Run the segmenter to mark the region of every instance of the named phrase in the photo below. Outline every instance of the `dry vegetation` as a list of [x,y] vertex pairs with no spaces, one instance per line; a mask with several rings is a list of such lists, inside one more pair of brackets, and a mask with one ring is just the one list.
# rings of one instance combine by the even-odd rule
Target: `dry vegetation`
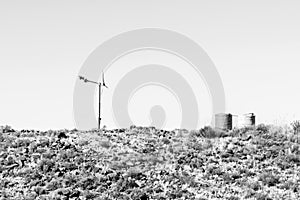
[[200,200],[209,199],[300,199],[300,135],[298,129],[293,127],[289,129],[270,126],[260,125],[255,128],[241,129],[229,132],[217,131],[209,127],[199,130],[189,132],[185,130],[166,131],[133,126],[128,129],[109,130],[80,132],[76,130],[46,131],[14,131],[8,127],[4,128],[0,134],[0,200],[19,199],[31,200],[36,199],[139,199],[196,199]]

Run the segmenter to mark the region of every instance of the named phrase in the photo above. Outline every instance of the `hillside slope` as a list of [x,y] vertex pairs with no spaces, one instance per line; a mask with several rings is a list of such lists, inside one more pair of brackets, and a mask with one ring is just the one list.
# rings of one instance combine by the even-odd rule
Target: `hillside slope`
[[134,127],[127,129],[92,131],[81,132],[76,130],[66,130],[42,132],[38,131],[15,131],[0,133],[0,200],[15,199],[110,199],[202,199],[300,199],[300,137],[279,129],[272,130],[265,126],[260,126],[255,129],[243,129],[225,133],[204,130],[188,132],[183,130],[167,131],[152,128]]

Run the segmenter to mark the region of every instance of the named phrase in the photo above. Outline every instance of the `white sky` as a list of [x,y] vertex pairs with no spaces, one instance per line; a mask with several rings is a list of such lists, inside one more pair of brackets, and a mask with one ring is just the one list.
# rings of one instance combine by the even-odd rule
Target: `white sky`
[[[299,77],[300,57],[300,2],[295,0],[278,1],[274,0],[226,0],[211,0],[207,1],[195,0],[185,1],[167,0],[163,1],[159,0],[98,1],[58,0],[46,1],[42,0],[10,1],[0,0],[0,124],[7,124],[19,129],[27,128],[31,129],[51,129],[74,128],[73,113],[73,93],[75,81],[81,66],[90,53],[100,44],[113,36],[125,31],[147,27],[156,27],[170,29],[186,35],[202,46],[215,64],[223,81],[227,102],[227,112],[238,114],[253,112],[257,115],[258,122],[275,123],[287,122],[300,117],[299,101],[300,81]],[[111,112],[107,94],[104,111],[104,124],[108,124],[112,129]],[[143,93],[137,93],[136,99],[141,99]],[[179,119],[171,119],[175,123]],[[148,114],[143,117],[148,118]]]

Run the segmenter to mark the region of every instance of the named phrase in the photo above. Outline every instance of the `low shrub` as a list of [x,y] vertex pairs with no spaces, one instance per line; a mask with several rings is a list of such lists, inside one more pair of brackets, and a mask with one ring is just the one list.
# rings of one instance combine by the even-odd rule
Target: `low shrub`
[[256,193],[255,198],[257,200],[271,200],[273,199],[269,198],[268,194],[264,193]]
[[262,174],[259,177],[259,181],[262,181],[263,184],[269,186],[274,186],[279,183],[279,177],[269,172],[266,172]]
[[256,131],[257,131],[264,134],[268,132],[270,128],[270,126],[264,124],[260,124],[256,126]]
[[4,126],[0,126],[0,132],[5,133],[15,132],[15,130],[11,128],[11,126],[6,125]]
[[222,137],[226,136],[226,132],[221,130],[215,129],[209,126],[205,126],[205,127],[201,129],[196,133],[193,133],[200,137],[209,138],[215,138]]
[[293,122],[292,121],[291,125],[293,129],[294,133],[295,134],[299,134],[300,132],[300,120],[297,120]]
[[111,147],[111,143],[108,141],[101,141],[100,144],[100,146],[107,149]]
[[289,190],[296,191],[294,190],[298,191],[299,185],[298,183],[292,180],[288,180],[284,182],[279,186],[279,188]]

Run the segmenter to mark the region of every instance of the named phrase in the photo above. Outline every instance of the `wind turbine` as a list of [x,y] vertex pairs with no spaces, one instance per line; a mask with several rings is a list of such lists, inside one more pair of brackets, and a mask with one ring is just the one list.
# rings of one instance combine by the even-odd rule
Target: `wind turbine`
[[99,98],[98,102],[99,106],[98,109],[99,107],[98,118],[98,128],[100,131],[101,125],[101,92],[102,94],[101,90],[103,85],[104,87],[108,88],[106,84],[105,85],[104,76],[104,72],[102,72],[102,82],[98,82],[90,80],[82,76],[79,76],[79,80],[81,80],[85,82],[86,83],[90,82],[89,83],[97,84],[99,88]]

